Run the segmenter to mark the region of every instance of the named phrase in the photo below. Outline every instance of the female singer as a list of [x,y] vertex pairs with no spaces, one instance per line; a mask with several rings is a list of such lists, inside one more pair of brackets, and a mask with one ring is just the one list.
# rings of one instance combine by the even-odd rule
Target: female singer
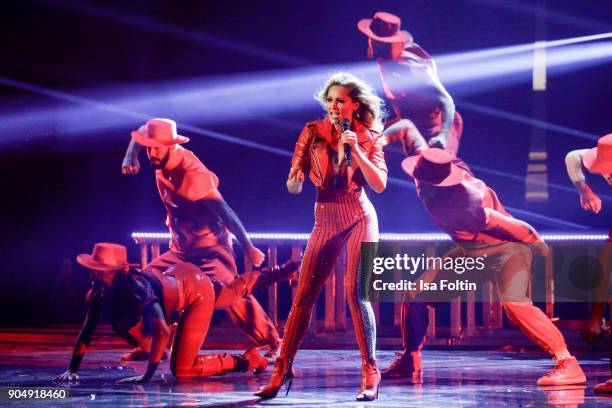
[[288,318],[281,350],[268,385],[261,388],[255,395],[265,398],[274,398],[285,381],[293,379],[292,362],[309,324],[313,307],[323,285],[330,273],[342,248],[347,246],[347,266],[344,282],[351,314],[362,359],[362,381],[357,400],[373,400],[377,398],[380,376],[375,355],[376,327],[372,305],[360,297],[360,250],[361,242],[378,242],[378,226],[377,215],[363,188],[366,184],[378,193],[385,190],[387,178],[387,171],[380,139],[383,102],[366,83],[348,73],[333,74],[316,97],[326,111],[326,117],[321,120],[307,123],[297,141],[286,186],[291,194],[301,193],[305,173],[308,173],[317,190],[314,227],[307,245],[302,263],[297,292]]

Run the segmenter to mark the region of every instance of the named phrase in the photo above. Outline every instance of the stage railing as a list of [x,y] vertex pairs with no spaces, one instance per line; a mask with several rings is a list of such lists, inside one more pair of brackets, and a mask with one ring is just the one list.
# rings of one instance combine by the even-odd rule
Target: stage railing
[[[450,310],[448,336],[444,336],[445,342],[452,342],[459,339],[474,336],[479,329],[490,330],[501,329],[503,325],[503,312],[501,304],[495,300],[494,288],[491,282],[486,282],[482,288],[481,326],[477,326],[476,291],[467,292],[465,302],[458,297],[450,301]],[[325,332],[342,331],[348,329],[346,296],[343,283],[344,272],[346,265],[346,254],[344,251],[339,257],[331,275],[324,285],[324,316],[317,316],[314,309],[310,333],[317,335],[317,330]],[[279,264],[278,254],[280,247],[289,246],[292,259],[298,260],[309,238],[309,234],[301,233],[250,233],[250,238],[260,249],[267,248],[267,263],[272,266]],[[546,299],[545,312],[549,318],[554,319],[555,293],[553,259],[556,243],[573,241],[605,241],[607,234],[547,234],[541,236],[547,241],[551,249],[544,264]],[[423,247],[427,257],[440,256],[437,246],[441,243],[449,243],[450,239],[446,234],[436,233],[424,233],[402,234],[382,233],[380,237],[381,242],[399,243],[403,246]],[[159,256],[162,245],[167,245],[170,235],[166,233],[135,232],[131,236],[140,248],[141,263],[143,267],[151,260]],[[273,285],[268,288],[268,314],[275,324],[279,325],[278,302],[278,285]],[[434,342],[439,331],[440,327],[436,325],[436,309],[429,308],[430,323],[428,330],[428,342]],[[393,325],[400,326],[401,303],[395,302],[393,308]],[[372,301],[373,309],[378,318],[380,304]],[[245,272],[252,269],[250,261],[244,257]],[[465,322],[462,321],[462,305],[466,305]],[[294,287],[291,295],[295,295]]]

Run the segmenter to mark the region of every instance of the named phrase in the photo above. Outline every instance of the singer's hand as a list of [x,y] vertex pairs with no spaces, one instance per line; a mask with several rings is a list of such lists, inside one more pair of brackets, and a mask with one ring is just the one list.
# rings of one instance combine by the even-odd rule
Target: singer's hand
[[294,194],[299,194],[302,190],[302,186],[304,179],[304,174],[300,167],[292,167],[291,169],[286,183],[289,193]]
[[304,174],[301,168],[297,167],[292,167],[289,174],[288,179],[294,182],[304,183]]
[[354,150],[357,143],[357,137],[356,133],[350,130],[345,130],[341,135],[341,139],[342,143],[348,144]]

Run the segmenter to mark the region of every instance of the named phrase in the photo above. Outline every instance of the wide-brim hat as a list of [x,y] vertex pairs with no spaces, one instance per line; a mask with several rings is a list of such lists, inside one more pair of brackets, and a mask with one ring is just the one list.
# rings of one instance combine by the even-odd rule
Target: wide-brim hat
[[100,270],[117,270],[136,265],[128,263],[127,258],[127,250],[125,246],[112,243],[96,243],[91,254],[79,254],[76,259],[78,263],[89,269]]
[[149,120],[137,130],[131,132],[132,139],[139,144],[146,147],[169,147],[178,144],[182,144],[188,142],[190,138],[177,134],[176,124],[173,120],[161,118],[155,118]]
[[607,174],[612,174],[612,133],[604,136],[599,139],[596,147],[591,149],[583,156],[582,161],[585,167],[590,171],[594,173]]
[[454,163],[454,156],[442,149],[436,148],[429,148],[422,151],[418,154],[407,158],[403,160],[401,165],[403,170],[412,177],[422,182],[441,187],[457,185],[461,183],[464,179],[464,171]]
[[368,37],[378,41],[387,43],[404,42],[412,42],[413,39],[411,34],[405,31],[400,30],[401,26],[401,19],[397,16],[393,14],[385,12],[376,12],[372,19],[363,19],[358,22],[357,26],[360,31]]

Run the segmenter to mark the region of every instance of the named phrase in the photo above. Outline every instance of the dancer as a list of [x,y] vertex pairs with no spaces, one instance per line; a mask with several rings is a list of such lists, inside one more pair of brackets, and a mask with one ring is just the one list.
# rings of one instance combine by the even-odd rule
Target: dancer
[[[575,150],[568,153],[565,160],[568,175],[578,191],[582,208],[597,214],[602,209],[602,201],[592,190],[586,180],[583,167],[592,173],[601,175],[608,184],[612,186],[612,133],[598,139],[597,147],[590,149]],[[609,234],[608,243],[604,247],[599,259],[603,268],[603,285],[598,286],[594,295],[596,300],[592,305],[591,312],[582,331],[583,338],[590,343],[596,343],[601,339],[605,330],[604,316],[605,312],[605,298],[610,302],[610,259],[612,255],[612,227]],[[612,392],[612,378],[605,383],[597,384],[594,389],[597,392]],[[612,360],[610,364],[612,370]]]
[[[317,189],[314,227],[307,245],[301,267],[297,291],[287,322],[281,350],[268,385],[262,388],[255,394],[263,398],[272,398],[276,396],[284,381],[292,378],[292,362],[310,322],[311,313],[320,290],[328,277],[342,248],[347,247],[347,266],[344,283],[351,314],[362,359],[362,381],[357,400],[372,400],[377,398],[380,379],[375,353],[376,326],[373,311],[369,302],[362,301],[359,296],[360,284],[359,267],[361,242],[378,242],[378,225],[376,213],[363,189],[366,184],[379,194],[386,188],[387,170],[380,140],[382,101],[367,84],[349,73],[338,73],[331,76],[317,97],[328,115],[325,119],[306,124],[297,141],[287,182],[289,193],[301,193],[304,176],[307,172]],[[343,130],[340,125],[349,123],[351,130]]]
[[[176,125],[171,119],[150,119],[139,129],[134,131],[123,162],[122,170],[124,174],[137,174],[140,169],[138,156],[142,146],[146,147],[149,160],[155,171],[156,182],[160,196],[167,210],[166,222],[171,234],[170,249],[147,265],[147,269],[155,269],[162,272],[176,263],[187,262],[195,264],[212,279],[222,284],[230,284],[237,274],[230,232],[234,234],[251,262],[256,266],[260,266],[266,256],[253,245],[238,217],[225,201],[218,189],[219,179],[193,153],[179,145],[188,142],[188,138],[177,134]],[[274,356],[280,342],[276,328],[256,299],[251,295],[230,305],[227,309],[233,321],[257,344],[270,346],[269,356]],[[135,356],[140,350],[134,350]]]
[[[585,383],[586,378],[576,359],[569,353],[562,334],[545,314],[531,303],[528,293],[530,283],[532,251],[545,257],[549,249],[532,226],[511,216],[505,209],[492,189],[453,162],[453,157],[443,149],[428,148],[402,161],[402,167],[416,182],[418,195],[434,220],[458,245],[443,256],[442,265],[450,258],[465,257],[471,258],[483,257],[485,270],[472,270],[472,277],[466,272],[460,279],[471,278],[473,282],[494,281],[498,296],[509,318],[516,323],[523,333],[555,358],[557,366],[536,381],[538,385],[564,385]],[[456,297],[459,292],[437,291],[433,296],[425,291],[406,293],[404,300],[402,332],[404,353],[383,372],[383,377],[411,377],[415,379],[422,375],[421,352],[428,324],[427,304]],[[452,269],[443,269],[437,265],[424,273],[419,279],[424,282],[455,281],[459,275]]]
[[414,42],[411,34],[401,30],[401,20],[398,16],[385,12],[376,12],[372,19],[361,19],[358,24],[358,29],[368,37],[368,57],[376,60],[385,92],[395,115],[394,119],[387,122],[385,132],[388,142],[400,141],[406,151],[406,134],[418,129],[429,146],[442,148],[457,156],[463,126],[461,116],[456,112],[453,100],[439,80],[435,62],[426,51]]
[[256,374],[267,368],[268,360],[259,355],[259,348],[252,348],[242,355],[220,354],[198,354],[206,336],[214,309],[226,307],[257,289],[262,288],[287,276],[298,267],[292,260],[281,267],[244,273],[225,287],[210,279],[197,266],[187,263],[177,263],[162,274],[156,269],[140,271],[127,262],[127,252],[125,246],[109,243],[96,243],[91,254],[80,254],[76,261],[91,271],[92,287],[87,295],[87,315],[77,339],[68,370],[53,379],[64,382],[79,381],[77,370],[90,343],[102,311],[109,311],[113,329],[130,344],[139,346],[149,354],[149,363],[146,371],[143,375],[122,379],[120,383],[132,383],[149,382],[158,366],[168,342],[173,314],[183,310],[173,342],[170,364],[172,373],[179,379],[188,379],[223,374],[230,372],[253,370]]
[[583,167],[592,173],[601,175],[604,180],[610,185],[612,185],[612,133],[599,138],[597,147],[590,149],[575,150],[568,153],[565,159],[568,176],[575,186],[580,196],[580,203],[583,209],[596,213],[600,212],[602,205],[601,200],[592,190],[587,181],[583,171]]

